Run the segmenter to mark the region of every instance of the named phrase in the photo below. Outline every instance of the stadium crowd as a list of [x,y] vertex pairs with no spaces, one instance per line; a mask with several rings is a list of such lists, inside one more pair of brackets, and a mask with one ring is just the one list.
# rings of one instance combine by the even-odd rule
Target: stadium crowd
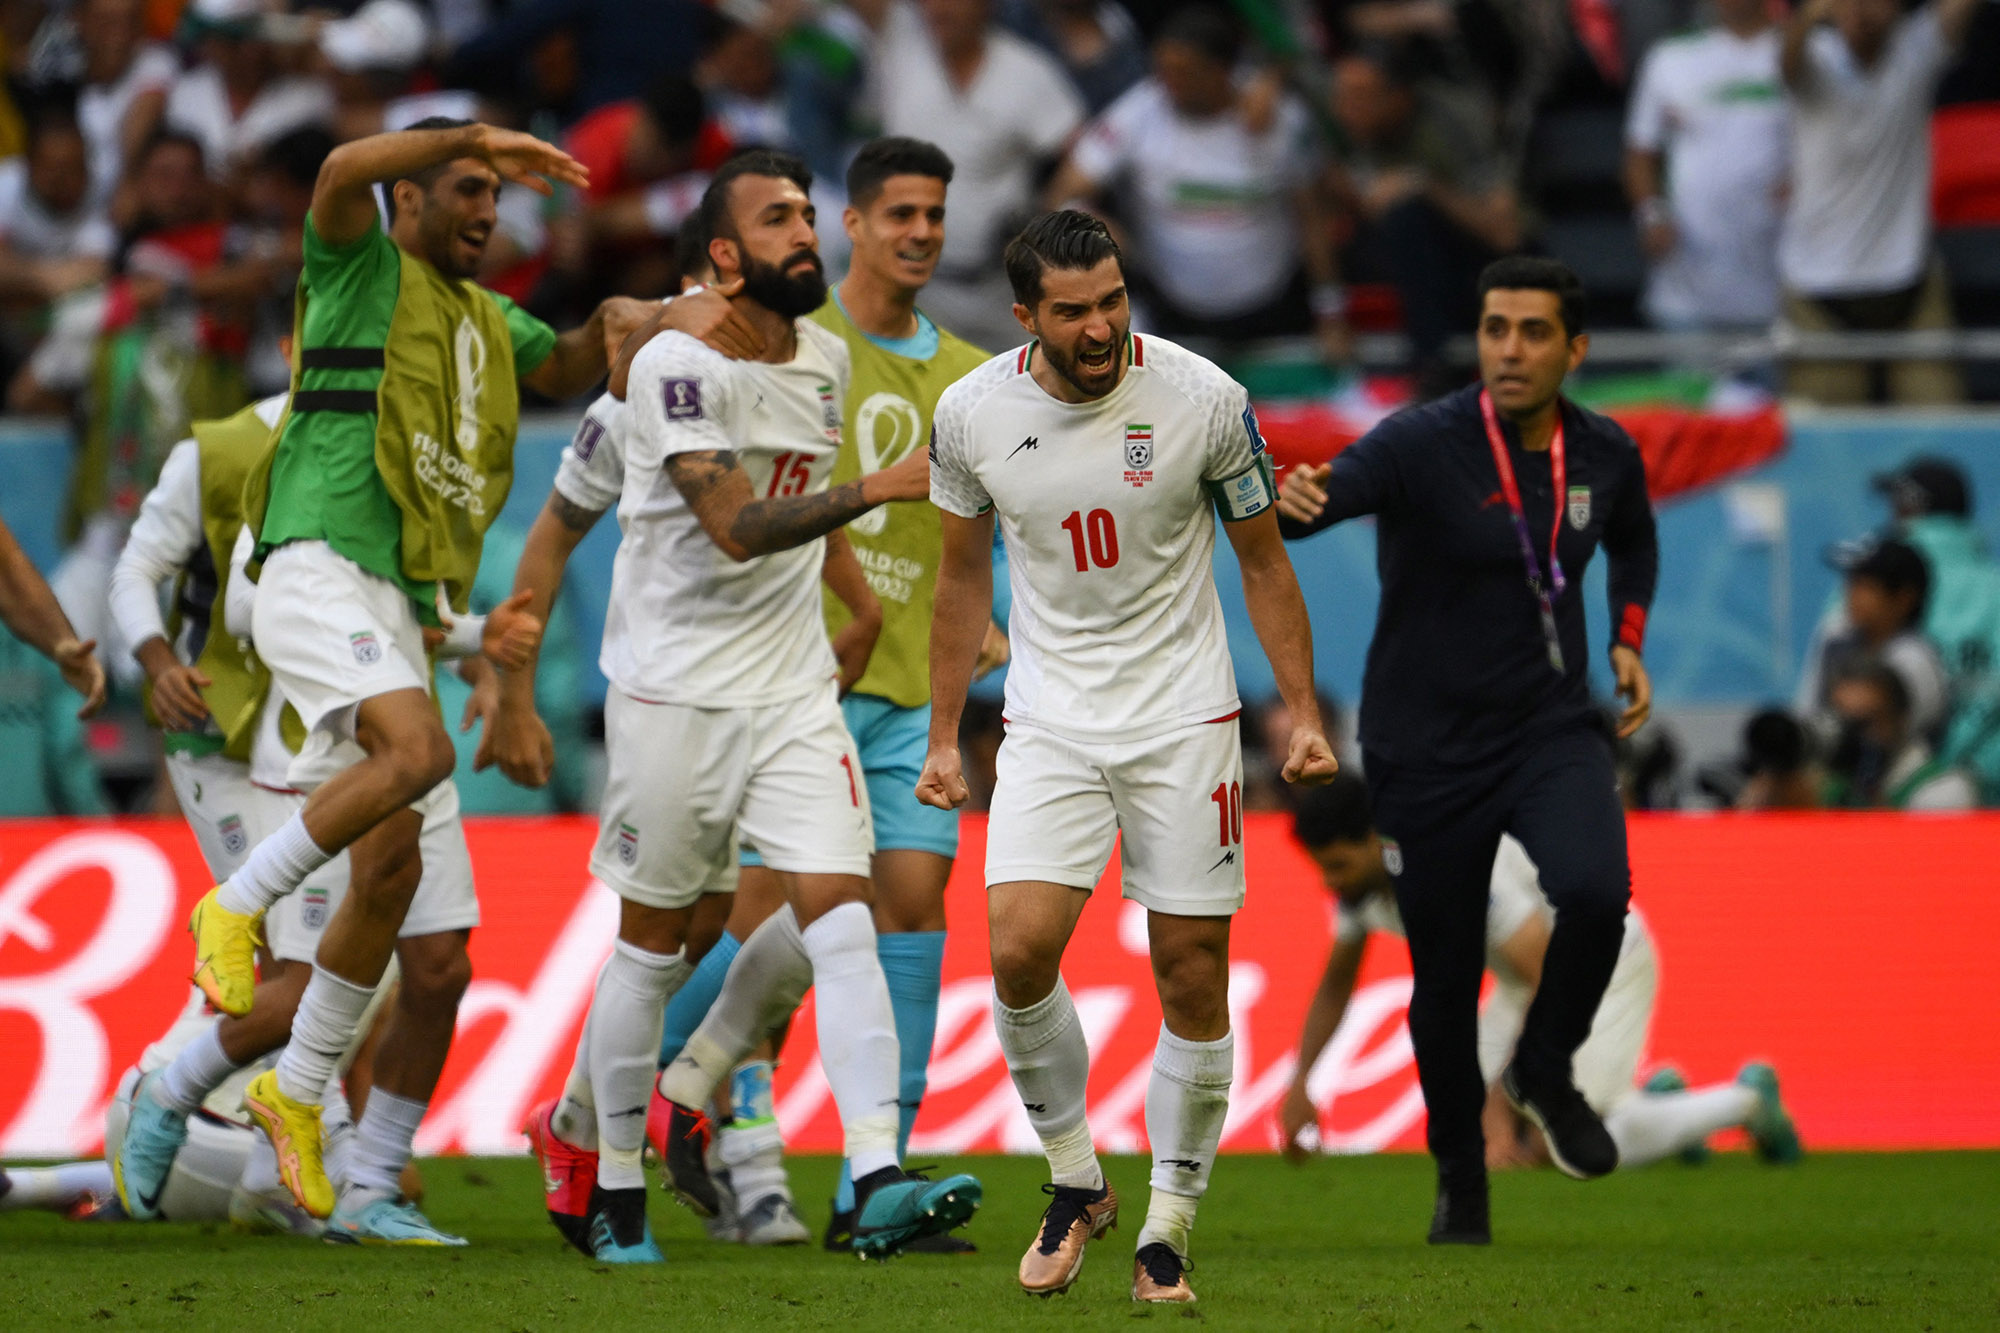
[[[101,611],[110,571],[139,504],[187,427],[283,389],[304,216],[321,163],[335,144],[445,114],[527,129],[562,144],[591,170],[588,188],[505,193],[481,280],[561,327],[580,321],[606,295],[665,296],[675,285],[674,237],[717,165],[751,144],[792,148],[816,169],[821,219],[837,220],[842,166],[872,133],[922,135],[956,160],[948,241],[924,306],[941,324],[988,348],[1017,341],[998,252],[1023,219],[1043,207],[1079,201],[1112,217],[1133,256],[1140,326],[1225,352],[1280,339],[1346,368],[1363,333],[1405,334],[1402,391],[1427,396],[1466,380],[1451,340],[1472,325],[1473,275],[1496,255],[1538,249],[1567,258],[1594,288],[1598,322],[1711,332],[1940,329],[1995,313],[1944,261],[1930,201],[1934,107],[2000,100],[2000,8],[1967,0],[1808,0],[1789,13],[1763,0],[1241,0],[1218,6],[1106,0],[338,0],[0,0],[0,355],[11,413],[59,413],[73,423],[74,467],[57,595],[129,692],[137,670]],[[1949,498],[1912,509],[1914,468],[1895,492],[1896,539],[1840,553],[1848,595],[1823,628],[1793,712],[1756,719],[1742,765],[1692,785],[1747,804],[1970,804],[2000,787],[2000,702],[1984,698],[2000,579]],[[12,753],[37,755],[1,781],[8,813],[88,812],[146,801],[144,786],[101,792],[52,668],[0,639]],[[1957,402],[1968,392],[1955,364],[1921,359],[1886,365],[1792,362],[1784,388],[1819,401]],[[844,243],[836,221],[822,228],[832,272]],[[551,707],[583,735],[586,709]]]

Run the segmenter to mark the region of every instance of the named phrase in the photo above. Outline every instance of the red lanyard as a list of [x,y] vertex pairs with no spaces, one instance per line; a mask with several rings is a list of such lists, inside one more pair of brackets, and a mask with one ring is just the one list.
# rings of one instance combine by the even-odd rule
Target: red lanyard
[[1482,387],[1479,399],[1486,433],[1505,500],[1509,506],[1524,560],[1529,587],[1537,598],[1552,667],[1561,674],[1564,668],[1552,603],[1565,592],[1566,579],[1560,563],[1558,545],[1566,500],[1566,463],[1563,427],[1559,410],[1550,443],[1553,517],[1547,581],[1536,557],[1516,476],[1489,391]]

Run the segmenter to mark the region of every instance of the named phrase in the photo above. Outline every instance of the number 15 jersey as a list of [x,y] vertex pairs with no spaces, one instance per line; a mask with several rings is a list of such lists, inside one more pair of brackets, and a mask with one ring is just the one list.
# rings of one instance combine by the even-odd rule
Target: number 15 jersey
[[1231,716],[1239,707],[1224,620],[1212,577],[1213,505],[1228,519],[1251,518],[1276,502],[1247,392],[1214,364],[1156,336],[1132,336],[1125,375],[1114,391],[1092,402],[1069,404],[1051,397],[1031,376],[1036,343],[994,359],[946,390],[934,413],[931,496],[941,510],[968,518],[994,511],[1007,548],[1013,597],[1010,627],[1013,653],[1006,684],[1006,718],[1083,741],[1129,741]]

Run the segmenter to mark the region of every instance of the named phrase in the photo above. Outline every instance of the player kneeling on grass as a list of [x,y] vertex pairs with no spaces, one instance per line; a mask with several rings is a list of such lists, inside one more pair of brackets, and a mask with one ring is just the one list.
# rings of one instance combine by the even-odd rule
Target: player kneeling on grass
[[[1676,1071],[1664,1069],[1640,1086],[1636,1077],[1656,999],[1657,973],[1652,935],[1636,907],[1626,916],[1622,949],[1588,1036],[1574,1057],[1574,1082],[1611,1133],[1623,1166],[1644,1165],[1674,1155],[1699,1155],[1711,1135],[1731,1127],[1746,1130],[1765,1161],[1790,1162],[1801,1156],[1799,1138],[1779,1095],[1776,1073],[1766,1063],[1745,1064],[1734,1083],[1690,1089]],[[1303,795],[1294,820],[1294,835],[1316,861],[1339,904],[1335,943],[1301,1033],[1297,1073],[1279,1114],[1287,1155],[1297,1162],[1307,1156],[1307,1131],[1317,1126],[1320,1113],[1307,1087],[1312,1068],[1341,1023],[1372,932],[1405,933],[1363,781],[1343,773],[1328,788]],[[1479,1016],[1479,1056],[1489,1089],[1484,1118],[1486,1160],[1490,1168],[1549,1165],[1552,1160],[1540,1132],[1516,1112],[1499,1088],[1498,1075],[1510,1058],[1539,980],[1554,918],[1525,849],[1511,837],[1503,837],[1492,874],[1486,933],[1486,963],[1498,985]]]
[[1336,770],[1315,703],[1308,616],[1277,528],[1272,474],[1245,390],[1213,364],[1161,338],[1132,336],[1121,253],[1100,220],[1069,210],[1039,217],[1006,250],[1017,318],[1034,341],[987,363],[946,390],[935,407],[930,495],[942,512],[943,546],[930,645],[933,714],[918,799],[948,809],[968,799],[957,742],[966,692],[992,609],[992,540],[996,517],[1006,545],[1013,595],[1013,663],[986,850],[996,1029],[1018,1091],[1052,1165],[1052,1201],[1019,1270],[1023,1290],[1047,1296],[1076,1282],[1087,1242],[1114,1223],[1119,1201],[1102,1173],[1084,1111],[1090,1053],[1060,967],[1066,945],[1122,830],[1123,894],[1147,907],[1152,962],[1164,1016],[1145,1104],[1153,1187],[1131,1286],[1135,1301],[1193,1301],[1185,1274],[1190,1232],[1224,1126],[1234,1055],[1227,998],[1229,922],[1244,900],[1238,695],[1211,569],[1217,511],[1241,566],[1246,606],[1294,722],[1285,779],[1324,783]]

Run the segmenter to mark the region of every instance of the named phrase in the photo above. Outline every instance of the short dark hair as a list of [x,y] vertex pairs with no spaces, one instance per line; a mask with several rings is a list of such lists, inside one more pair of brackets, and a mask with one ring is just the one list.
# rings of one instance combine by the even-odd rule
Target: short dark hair
[[1300,789],[1296,794],[1293,818],[1293,835],[1300,844],[1309,849],[1336,843],[1364,843],[1374,831],[1371,802],[1365,782],[1353,774],[1342,770],[1326,785]]
[[1769,707],[1753,715],[1746,724],[1743,736],[1745,766],[1749,774],[1767,773],[1780,776],[1788,776],[1799,771],[1807,762],[1810,750],[1809,736],[1803,726],[1786,708]]
[[1191,47],[1216,63],[1233,68],[1240,58],[1243,45],[1243,30],[1233,14],[1213,4],[1196,4],[1175,11],[1161,24],[1154,37],[1154,45],[1170,42]]
[[282,176],[291,184],[307,189],[312,188],[326,159],[336,145],[333,135],[320,126],[306,126],[282,135],[264,148],[257,161],[258,169]]
[[1573,339],[1586,332],[1587,296],[1581,280],[1570,267],[1558,260],[1538,256],[1514,255],[1495,260],[1483,269],[1478,279],[1478,295],[1482,310],[1485,296],[1493,290],[1539,290],[1551,292],[1558,298],[1561,319],[1567,337]]
[[948,187],[953,178],[955,167],[950,157],[935,144],[911,137],[889,136],[872,140],[863,146],[848,167],[845,178],[849,204],[864,211],[880,194],[889,178],[899,175],[913,175],[935,178]]
[[1043,297],[1043,274],[1049,269],[1080,271],[1092,269],[1109,257],[1118,260],[1122,271],[1122,251],[1101,218],[1079,210],[1067,209],[1045,213],[1032,220],[1005,248],[1004,265],[1016,301],[1032,310]]
[[668,143],[678,145],[691,144],[698,138],[707,116],[706,102],[700,88],[683,74],[668,74],[658,79],[648,87],[640,100],[642,109]]
[[[435,163],[419,171],[384,182],[383,191],[388,221],[393,224],[396,217],[395,186],[403,180],[408,180],[426,193],[440,177],[449,164],[448,160]],[[405,132],[462,129],[474,126],[475,121],[439,115],[424,118],[406,127]]]
[[688,214],[683,220],[677,232],[674,253],[677,269],[677,282],[684,284],[689,277],[698,277],[709,268],[711,262],[707,253],[708,232],[703,224],[700,212],[696,210]]
[[793,154],[769,148],[753,148],[731,157],[718,168],[703,194],[697,213],[704,233],[703,247],[717,237],[739,239],[729,212],[730,189],[738,178],[753,176],[790,180],[809,194],[814,177],[804,160]]
[[1906,719],[1909,715],[1912,707],[1909,687],[1902,675],[1881,658],[1873,655],[1864,655],[1847,661],[1837,666],[1832,676],[1835,683],[1864,683],[1880,690],[1892,711]]

